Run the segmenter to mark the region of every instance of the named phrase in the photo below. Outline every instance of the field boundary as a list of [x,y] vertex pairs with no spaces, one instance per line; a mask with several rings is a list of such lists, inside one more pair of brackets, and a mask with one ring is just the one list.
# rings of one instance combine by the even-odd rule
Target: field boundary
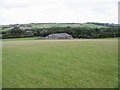
[[119,40],[117,39],[112,40],[108,40],[98,39],[100,40],[92,39],[83,39],[79,40],[22,40],[8,41],[2,41],[5,42],[25,42],[23,43],[28,42],[34,42],[32,41],[37,42],[72,42],[70,41],[75,42],[80,42],[78,41],[83,42],[94,42],[92,41],[97,42],[108,42],[115,41],[115,42]]

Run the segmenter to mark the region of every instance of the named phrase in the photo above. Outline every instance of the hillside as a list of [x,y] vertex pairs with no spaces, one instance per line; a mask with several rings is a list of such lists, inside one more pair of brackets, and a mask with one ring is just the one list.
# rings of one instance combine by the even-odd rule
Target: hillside
[[118,37],[119,35],[118,31],[118,27],[117,24],[113,24],[97,23],[32,23],[30,24],[15,24],[5,25],[1,25],[0,28],[2,32],[0,32],[1,35],[2,33],[2,37],[3,39],[10,38],[17,38],[32,37],[36,37],[40,36],[41,37],[45,37],[50,34],[53,33],[67,33],[73,36],[73,38],[107,38]]
[[90,28],[88,27],[93,28],[104,28],[102,27],[106,28],[106,26],[91,24],[83,23],[85,24],[79,23],[32,23],[30,24],[18,24],[4,25],[0,25],[0,30],[5,31],[12,29],[14,26],[19,26],[21,29],[26,30],[24,29],[29,29],[42,28],[46,28],[59,27],[69,27],[67,26],[75,28],[76,27],[86,27]]

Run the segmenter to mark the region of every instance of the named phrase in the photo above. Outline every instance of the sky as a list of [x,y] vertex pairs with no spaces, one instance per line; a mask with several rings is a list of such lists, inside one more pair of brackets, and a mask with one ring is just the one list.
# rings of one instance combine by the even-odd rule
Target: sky
[[0,0],[0,25],[13,24],[38,23],[79,23],[92,22],[111,23],[118,23],[118,1],[120,0]]

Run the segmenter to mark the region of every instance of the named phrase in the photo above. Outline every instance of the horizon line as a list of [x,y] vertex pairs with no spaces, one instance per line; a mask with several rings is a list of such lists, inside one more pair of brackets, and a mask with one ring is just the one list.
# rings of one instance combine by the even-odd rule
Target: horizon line
[[35,22],[37,23],[33,22],[35,23],[18,23],[6,24],[0,24],[1,25],[14,25],[19,24],[17,25],[22,24],[66,24],[64,23],[73,24],[78,24],[91,23],[98,23],[111,24],[117,24],[119,23],[114,23],[102,22],[82,22],[84,23],[80,22],[39,22],[41,23]]

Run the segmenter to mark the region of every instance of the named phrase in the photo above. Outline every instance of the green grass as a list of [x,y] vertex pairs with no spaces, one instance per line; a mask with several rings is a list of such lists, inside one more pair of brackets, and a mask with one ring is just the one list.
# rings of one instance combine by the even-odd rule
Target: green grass
[[2,41],[11,41],[24,40],[44,40],[46,38],[44,37],[31,37],[27,38],[16,38],[6,39],[2,39]]
[[95,40],[118,40],[119,38],[120,37],[116,37],[112,38],[98,38]]
[[[45,40],[47,38],[43,37],[30,37],[28,38],[16,38],[4,39],[0,39],[0,40],[5,41],[12,41],[25,40]],[[116,37],[114,38],[97,38],[98,41],[99,40],[103,40],[101,39],[106,40],[104,39],[109,40],[118,40],[118,38]],[[88,40],[96,40],[96,39],[85,39]],[[77,40],[83,40],[81,39],[74,39]]]
[[28,41],[25,40],[21,41],[4,41],[3,44],[3,88],[117,88],[118,86],[118,45],[116,40],[106,41],[76,41],[48,41],[34,40],[30,40]]
[[83,24],[82,27],[86,27],[93,28],[106,28],[106,26],[97,25],[93,24]]
[[59,27],[65,27],[69,26],[74,28],[77,27],[85,27],[96,28],[100,28],[105,27],[107,26],[103,26],[92,24],[66,24],[62,23],[64,24],[60,23],[62,24],[56,23],[58,24],[31,24],[32,27],[21,27],[21,29],[25,29],[38,28],[46,28]]

